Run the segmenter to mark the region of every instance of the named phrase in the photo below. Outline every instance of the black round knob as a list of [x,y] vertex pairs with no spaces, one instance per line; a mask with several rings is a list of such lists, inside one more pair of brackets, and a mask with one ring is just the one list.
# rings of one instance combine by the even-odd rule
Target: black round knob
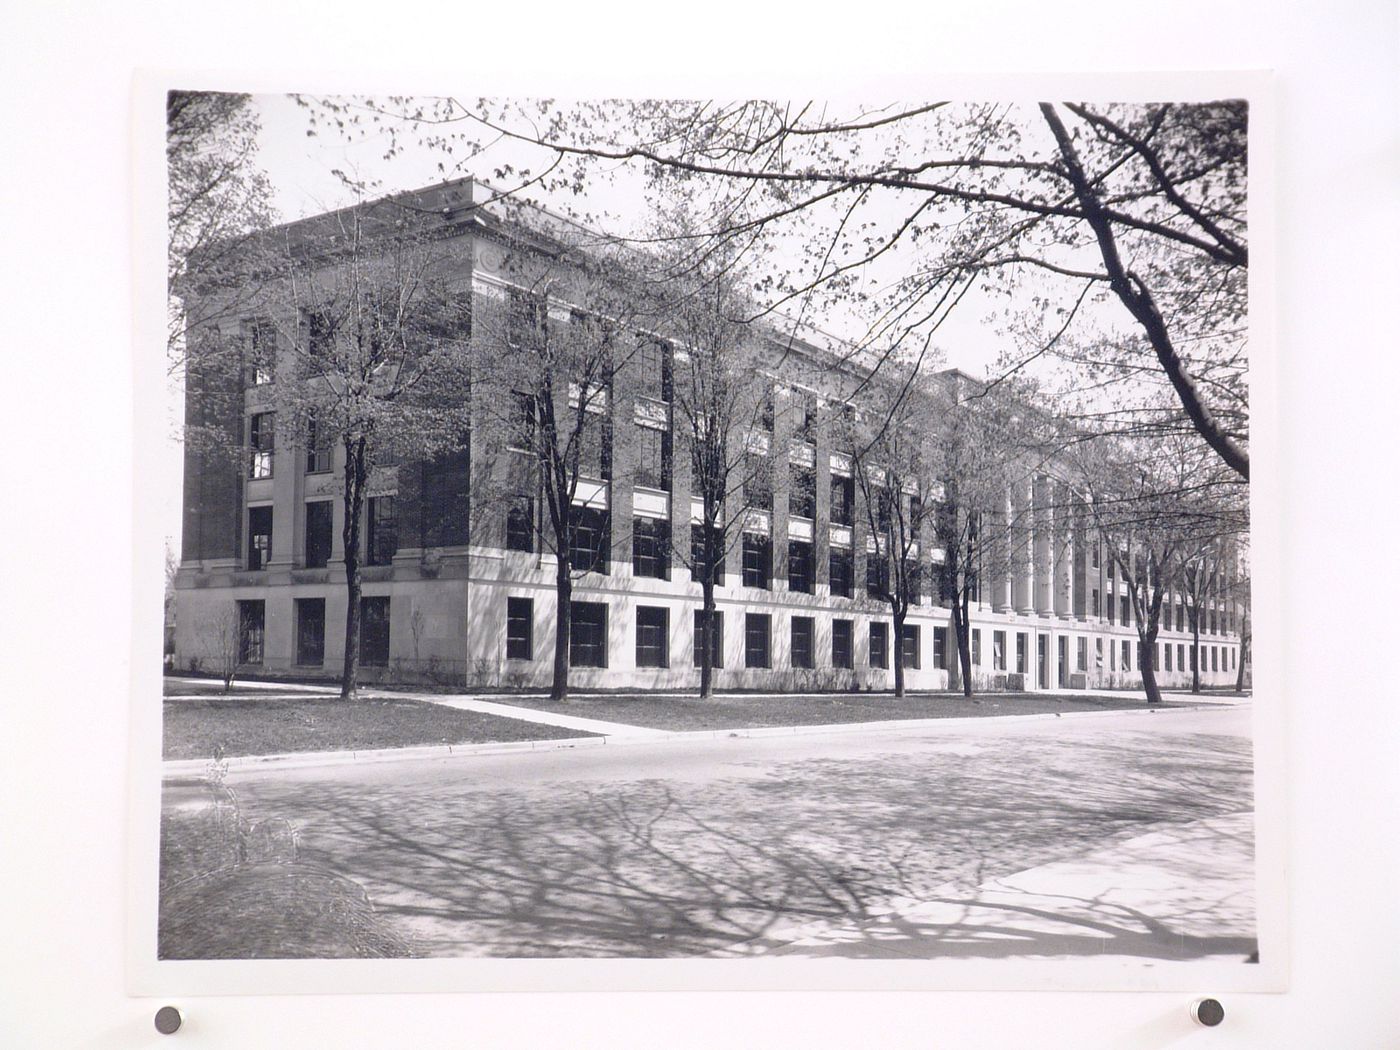
[[155,1028],[161,1035],[169,1035],[174,1033],[181,1027],[182,1017],[178,1009],[172,1006],[163,1006],[155,1013]]
[[1202,998],[1193,1003],[1191,1012],[1195,1021],[1203,1026],[1212,1027],[1220,1025],[1224,1018],[1224,1010],[1222,1004],[1215,998]]

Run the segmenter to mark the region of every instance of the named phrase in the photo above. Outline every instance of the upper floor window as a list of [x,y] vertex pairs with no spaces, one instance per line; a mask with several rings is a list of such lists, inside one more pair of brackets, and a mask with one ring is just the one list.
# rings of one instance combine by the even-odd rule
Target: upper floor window
[[636,485],[670,492],[671,486],[671,437],[668,431],[639,425],[636,429],[637,438],[638,460],[636,476]]
[[509,295],[507,325],[507,342],[512,349],[523,350],[537,349],[547,336],[548,307],[545,297],[517,290],[510,290]]
[[527,495],[513,497],[509,504],[506,519],[506,550],[534,553],[535,549],[534,499]]
[[670,523],[663,519],[635,518],[633,522],[633,570],[635,576],[668,579],[670,562]]
[[854,480],[851,476],[833,475],[831,479],[831,505],[830,514],[832,523],[849,526],[853,524]]
[[743,537],[743,582],[745,586],[768,589],[771,570],[771,543],[767,536],[745,533]]
[[334,347],[335,329],[334,319],[328,311],[320,310],[307,310],[304,315],[307,351],[308,355],[316,360],[331,356]]
[[853,583],[853,567],[851,550],[832,547],[829,554],[829,579],[831,596],[851,598]]
[[391,565],[398,548],[397,519],[395,509],[395,500],[393,496],[370,497],[368,504],[367,560],[370,565]]
[[248,334],[248,345],[249,355],[248,366],[252,382],[257,385],[269,384],[273,380],[277,351],[277,331],[275,326],[270,320],[260,319],[250,323]]
[[671,356],[670,347],[649,339],[640,346],[637,357],[638,365],[638,392],[643,396],[662,401],[668,402],[672,400],[671,377]]
[[813,548],[811,543],[803,541],[790,541],[788,556],[788,579],[790,591],[802,593],[812,593],[814,581]]
[[314,414],[309,417],[307,423],[306,474],[327,472],[332,469],[331,443],[328,428],[320,424]]
[[273,470],[274,438],[274,413],[256,413],[251,416],[249,424],[249,478],[260,479],[271,477]]
[[576,436],[578,473],[580,477],[607,481],[610,476],[610,457],[609,438],[606,418],[600,412],[585,412]]
[[798,440],[810,444],[815,444],[818,418],[818,405],[816,395],[806,392],[800,392],[798,396],[796,431],[795,435]]
[[304,547],[304,562],[306,568],[321,568],[326,566],[330,558],[333,529],[333,500],[317,500],[306,504]]
[[743,491],[746,504],[755,509],[772,509],[772,485],[767,458],[757,453],[747,453],[745,457],[745,473],[743,481]]
[[608,573],[610,535],[609,518],[606,510],[579,506],[573,506],[571,514],[573,520],[570,553],[573,570]]
[[709,530],[710,543],[708,549],[706,545],[706,530],[704,524],[692,524],[691,529],[691,548],[692,574],[694,581],[703,583],[707,569],[713,568],[714,581],[715,585],[723,585],[725,569],[725,539],[723,529],[717,526]]
[[816,474],[812,468],[790,464],[789,512],[792,516],[808,519],[815,519],[816,503]]
[[265,568],[270,558],[273,518],[273,508],[269,506],[257,506],[248,509],[248,534],[247,567],[249,571],[257,571]]

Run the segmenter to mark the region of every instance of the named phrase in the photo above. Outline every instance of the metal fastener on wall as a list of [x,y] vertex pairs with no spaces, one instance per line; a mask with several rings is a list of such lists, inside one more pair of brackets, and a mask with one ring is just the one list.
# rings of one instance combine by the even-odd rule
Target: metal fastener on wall
[[1212,998],[1201,998],[1193,1002],[1190,1009],[1192,1018],[1200,1025],[1208,1027],[1218,1026],[1224,1020],[1224,1009],[1219,1000]]
[[156,1030],[163,1035],[174,1034],[180,1027],[182,1023],[182,1015],[176,1007],[166,1005],[162,1007],[156,1012],[154,1022]]

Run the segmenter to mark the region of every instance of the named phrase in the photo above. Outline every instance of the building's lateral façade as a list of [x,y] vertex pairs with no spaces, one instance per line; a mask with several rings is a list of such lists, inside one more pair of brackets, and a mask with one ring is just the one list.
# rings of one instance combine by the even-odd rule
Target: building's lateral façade
[[[772,339],[772,411],[760,438],[774,465],[770,507],[755,513],[725,563],[717,592],[716,685],[744,689],[890,689],[895,646],[900,645],[909,689],[944,689],[958,676],[956,645],[933,571],[922,572],[923,592],[909,612],[904,639],[892,639],[888,605],[868,594],[867,536],[852,467],[829,423],[847,393],[854,367],[821,332],[807,331],[804,339]],[[178,668],[214,670],[220,623],[236,622],[243,671],[314,676],[336,675],[343,656],[346,593],[339,480],[344,450],[315,441],[276,441],[265,379],[255,368],[234,376],[198,376],[187,385],[187,420],[221,429],[247,450],[237,471],[203,447],[186,447],[181,567],[177,575],[175,663]],[[496,498],[473,501],[472,449],[434,460],[378,468],[370,480],[363,540],[361,662],[366,678],[454,681],[469,686],[545,686],[550,681],[556,599],[553,560]],[[578,493],[595,536],[572,594],[571,682],[581,688],[694,688],[701,588],[667,544],[686,542],[697,516],[686,457],[673,456],[667,356],[642,353],[617,370],[606,400],[608,447],[581,469]],[[1043,474],[1018,485],[1007,502],[1027,523],[1024,556],[987,575],[973,610],[972,660],[981,685],[1035,688],[1135,685],[1137,640],[1127,588],[1097,539],[1057,508],[1067,505],[1065,485]],[[457,284],[475,316],[498,312],[520,293],[521,230],[491,207],[473,203],[473,182],[465,180],[409,194],[418,211],[442,215],[441,241],[455,260]],[[1230,684],[1238,671],[1241,604],[1226,590],[1201,607],[1200,652],[1194,652],[1185,595],[1167,597],[1154,659],[1161,685],[1188,683],[1197,659],[1205,684]],[[221,336],[271,345],[312,338],[307,318],[256,315],[220,319]],[[548,306],[567,320],[567,302]],[[315,219],[283,228],[288,237]],[[472,339],[493,338],[485,325]]]

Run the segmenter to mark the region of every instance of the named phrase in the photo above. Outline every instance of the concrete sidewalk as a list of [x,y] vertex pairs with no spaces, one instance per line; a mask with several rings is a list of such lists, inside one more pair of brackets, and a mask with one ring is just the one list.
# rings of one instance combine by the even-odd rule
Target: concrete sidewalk
[[521,706],[489,701],[472,696],[446,696],[427,694],[415,694],[411,699],[460,710],[465,710],[522,721],[599,734],[610,738],[644,740],[665,739],[676,734],[667,731],[570,715],[554,711],[545,711]]
[[1043,865],[971,886],[948,884],[925,899],[898,898],[871,910],[867,919],[834,923],[819,922],[770,931],[764,938],[716,954],[726,956],[772,956],[910,959],[1084,959],[1149,966],[1161,962],[1188,961],[1244,962],[1258,948],[1253,862],[1253,813],[1244,812],[1187,823],[1163,823],[1149,832],[1072,859]]

